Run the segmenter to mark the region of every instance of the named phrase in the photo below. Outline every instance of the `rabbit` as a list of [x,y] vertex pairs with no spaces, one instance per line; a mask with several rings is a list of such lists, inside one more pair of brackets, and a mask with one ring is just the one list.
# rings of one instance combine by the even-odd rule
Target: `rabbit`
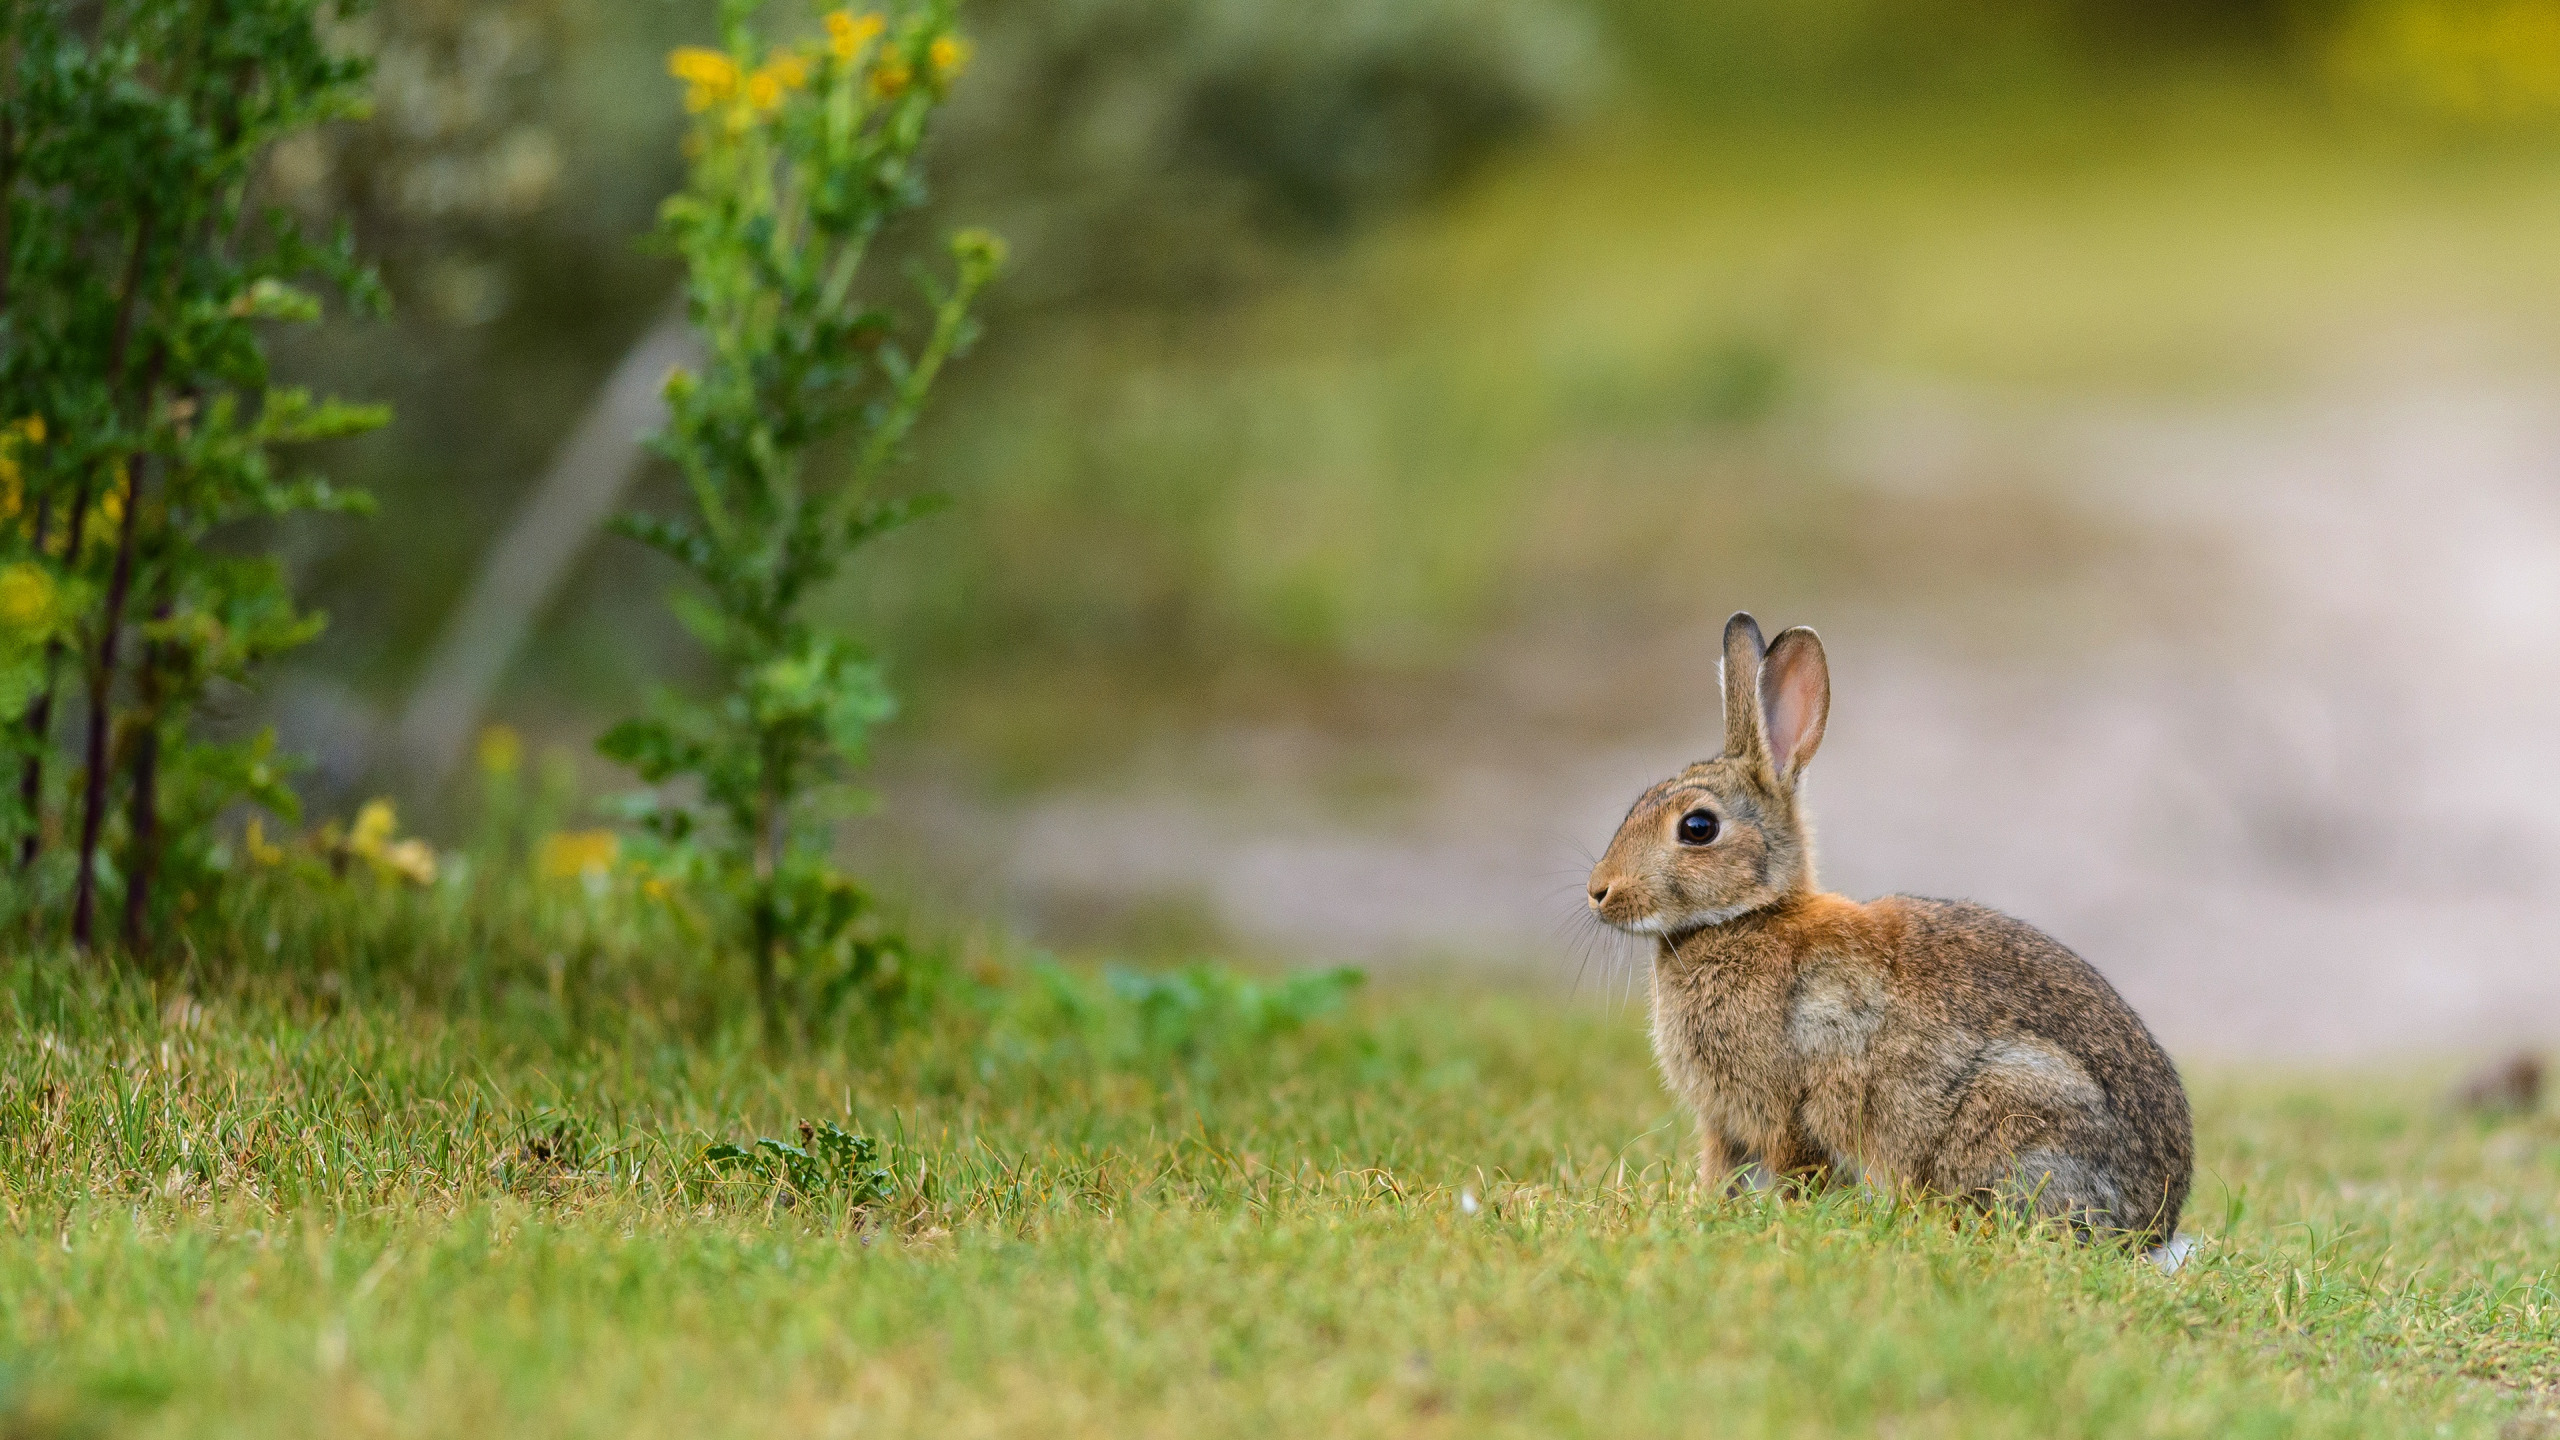
[[1697,1113],[1701,1183],[1859,1183],[1940,1194],[2063,1220],[2081,1237],[2137,1242],[2171,1270],[2187,1249],[2176,1228],[2191,1182],[2193,1141],[2188,1099],[2174,1066],[2134,1011],[2088,963],[2040,931],[1982,905],[1896,895],[1862,903],[1819,890],[1798,785],[1825,732],[1830,694],[1826,654],[1812,629],[1789,628],[1767,644],[1749,613],[1735,613],[1724,630],[1725,749],[1648,789],[1634,804],[1590,877],[1589,906],[1606,925],[1654,940],[1651,1010],[1654,1051],[1666,1083]]

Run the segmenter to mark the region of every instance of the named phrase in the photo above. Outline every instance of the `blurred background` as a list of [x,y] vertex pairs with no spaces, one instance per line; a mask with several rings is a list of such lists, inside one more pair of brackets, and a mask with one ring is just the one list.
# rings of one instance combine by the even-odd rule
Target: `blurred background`
[[[887,657],[909,704],[876,762],[880,811],[847,834],[849,858],[920,916],[986,915],[1065,952],[1405,967],[1626,1000],[1644,960],[1582,918],[1582,877],[1637,789],[1719,744],[1713,638],[1731,609],[1824,631],[1836,706],[1809,784],[1832,888],[1972,896],[2045,926],[2105,969],[2181,1054],[2309,1057],[2490,1049],[2560,1026],[2560,0],[972,0],[977,55],[935,144],[931,226],[988,224],[1015,252],[984,343],[944,386],[900,487],[947,492],[954,508],[871,551],[838,614]],[[672,572],[595,519],[668,492],[630,443],[673,356],[672,264],[640,240],[679,173],[667,47],[708,37],[711,6],[674,0],[383,0],[345,37],[380,60],[374,120],[277,155],[269,184],[315,214],[348,211],[398,298],[395,318],[297,338],[283,369],[398,408],[393,427],[322,458],[381,498],[376,520],[300,523],[282,539],[332,629],[237,711],[319,758],[307,787],[322,815],[391,792],[432,832],[464,823],[472,734],[504,722],[592,796],[623,783],[588,747],[689,651],[660,604]]]

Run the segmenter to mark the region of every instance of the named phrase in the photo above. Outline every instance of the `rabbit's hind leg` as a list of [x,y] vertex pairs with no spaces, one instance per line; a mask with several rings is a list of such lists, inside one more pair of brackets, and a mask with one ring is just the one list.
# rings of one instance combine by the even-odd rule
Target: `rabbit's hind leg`
[[2105,1168],[2060,1148],[2038,1148],[2019,1153],[2006,1171],[1985,1186],[1994,1204],[2043,1218],[2063,1220],[2084,1240],[2124,1232],[2121,1191]]
[[1986,1044],[1976,1059],[1976,1073],[1916,1168],[1931,1188],[1984,1206],[2067,1222],[2084,1239],[2131,1232],[2120,1175],[2103,1158],[2111,1153],[2102,1094],[2077,1063],[2050,1047],[2028,1040],[2009,1038]]

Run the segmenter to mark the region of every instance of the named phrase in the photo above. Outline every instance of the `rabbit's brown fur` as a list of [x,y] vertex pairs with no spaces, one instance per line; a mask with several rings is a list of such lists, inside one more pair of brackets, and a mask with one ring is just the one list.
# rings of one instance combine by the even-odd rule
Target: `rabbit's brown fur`
[[2158,1244],[2172,1237],[2191,1181],[2192,1137],[2188,1103],[2174,1067],[2140,1020],[2094,968],[2037,929],[1978,905],[1893,895],[1864,904],[1815,889],[1809,829],[1797,803],[1797,783],[1820,740],[1828,706],[1828,665],[1811,630],[1788,630],[1765,648],[1749,615],[1736,615],[1726,628],[1726,751],[1655,786],[1636,802],[1591,878],[1591,905],[1606,923],[1656,939],[1652,1008],[1655,1052],[1667,1081],[1698,1113],[1702,1180],[1717,1185],[1738,1174],[1842,1178],[2031,1208],[2082,1230]]

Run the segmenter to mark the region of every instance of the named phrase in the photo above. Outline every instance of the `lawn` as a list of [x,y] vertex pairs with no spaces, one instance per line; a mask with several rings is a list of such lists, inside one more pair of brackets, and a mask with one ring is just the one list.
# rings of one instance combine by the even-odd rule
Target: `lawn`
[[[2537,1407],[2557,1379],[2560,1126],[2448,1113],[2436,1076],[2196,1075],[2201,1167],[2187,1227],[2204,1241],[2182,1274],[1934,1208],[1848,1193],[1813,1201],[1703,1198],[1687,1183],[1683,1121],[1650,1072],[1640,1007],[1446,983],[1366,986],[1046,968],[983,945],[959,962],[972,979],[895,1030],[849,1020],[776,1047],[733,1010],[662,1001],[594,955],[442,990],[367,970],[150,984],[40,957],[1,964],[0,1435],[1419,1434],[2363,1435],[2556,1433]],[[794,1135],[805,1118],[881,1139],[886,1182],[712,1165],[706,1146]]]

